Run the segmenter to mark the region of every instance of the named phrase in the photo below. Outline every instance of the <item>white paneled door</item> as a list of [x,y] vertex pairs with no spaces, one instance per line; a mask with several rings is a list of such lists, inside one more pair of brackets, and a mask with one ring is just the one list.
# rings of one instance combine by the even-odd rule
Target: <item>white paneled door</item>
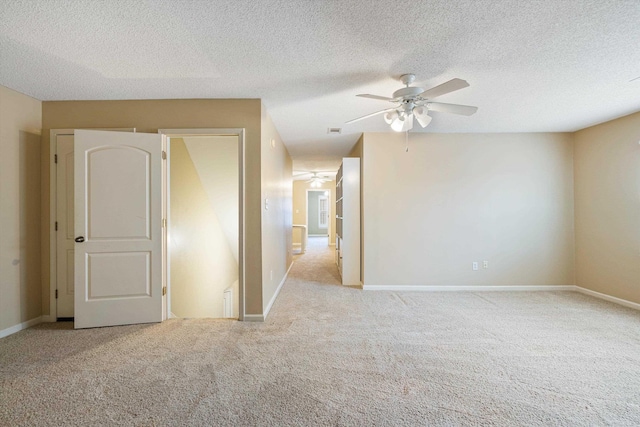
[[324,229],[328,229],[328,220],[329,216],[328,207],[328,196],[320,196],[318,199],[318,224],[319,228]]
[[162,226],[161,222],[162,202],[161,198],[162,136],[157,134],[75,130],[74,166],[75,176],[75,329],[162,321]]

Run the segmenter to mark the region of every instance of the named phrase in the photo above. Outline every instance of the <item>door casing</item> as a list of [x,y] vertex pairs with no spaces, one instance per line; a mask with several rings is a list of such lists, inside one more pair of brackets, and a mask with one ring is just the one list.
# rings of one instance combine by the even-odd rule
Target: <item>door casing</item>
[[[158,133],[168,137],[172,137],[195,135],[232,135],[238,137],[239,149],[239,225],[239,320],[244,320],[245,310],[245,226],[244,200],[246,195],[245,184],[245,128],[191,128],[189,129],[159,129]],[[57,135],[74,135],[74,129],[51,129],[50,134],[50,196],[49,217],[50,243],[49,248],[50,252],[49,291],[49,315],[43,316],[43,321],[50,322],[57,322],[57,308],[55,294],[57,287],[57,243],[55,225],[56,220],[57,184],[57,177],[55,163],[55,158],[57,150]],[[163,217],[166,218],[166,202],[168,198],[168,179],[165,162],[163,162]],[[163,250],[163,286],[167,286],[168,268],[167,251]],[[90,128],[94,130],[136,132],[136,128]],[[163,244],[166,249],[167,227],[163,228]],[[168,306],[165,302],[163,309],[165,313],[165,319],[169,317]],[[166,138],[163,138],[163,152],[167,150]]]
[[[239,202],[239,245],[238,249],[239,275],[239,320],[244,320],[245,312],[245,218],[244,210],[245,188],[245,132],[243,128],[193,128],[189,129],[159,129],[158,133],[164,135],[163,142],[163,150],[170,155],[167,139],[173,137],[204,136],[236,136],[238,140]],[[164,229],[163,258],[163,286],[167,286],[167,294],[171,295],[170,270],[170,263],[168,247],[168,234],[170,230],[170,222],[168,204],[170,197],[170,175],[165,163],[163,174],[164,197],[163,206],[163,218],[169,218],[167,225]],[[168,303],[164,306],[166,319],[170,317],[170,304]]]
[[331,190],[327,188],[321,188],[310,188],[306,189],[305,196],[306,217],[307,233],[309,228],[309,208],[308,204],[309,198],[309,192],[327,192],[328,209],[328,213],[329,217],[327,223],[327,231],[328,245],[331,245],[331,217],[332,213],[331,204]]

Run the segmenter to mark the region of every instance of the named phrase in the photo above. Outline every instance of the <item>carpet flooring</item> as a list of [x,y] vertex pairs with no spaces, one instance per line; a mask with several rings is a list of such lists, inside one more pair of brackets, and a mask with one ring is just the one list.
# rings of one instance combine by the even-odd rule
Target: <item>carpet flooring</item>
[[170,320],[162,323],[75,331],[70,323],[42,324],[0,340],[0,426],[124,425],[147,426],[294,426],[535,425],[640,426],[640,312],[572,292],[462,292],[438,293],[365,291],[339,286],[332,251],[311,241],[307,253],[298,257],[266,322],[252,323],[210,319]]

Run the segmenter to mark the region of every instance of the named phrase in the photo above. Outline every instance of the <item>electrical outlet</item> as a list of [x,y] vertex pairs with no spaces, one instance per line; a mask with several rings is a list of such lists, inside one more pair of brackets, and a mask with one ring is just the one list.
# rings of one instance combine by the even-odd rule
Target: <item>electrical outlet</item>
[[483,269],[488,269],[489,265],[489,263],[486,259],[484,262],[483,260]]
[[478,262],[473,262],[472,265],[472,269],[475,271],[479,270],[478,269]]

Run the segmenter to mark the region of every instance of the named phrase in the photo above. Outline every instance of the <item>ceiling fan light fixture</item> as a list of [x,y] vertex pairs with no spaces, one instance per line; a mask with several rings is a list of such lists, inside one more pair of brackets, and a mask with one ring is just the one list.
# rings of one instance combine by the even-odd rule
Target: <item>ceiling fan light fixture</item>
[[414,118],[413,114],[408,114],[410,115],[405,116],[405,120],[403,124],[402,130],[400,131],[405,132],[406,132],[412,129],[413,125],[413,118]]
[[391,126],[392,130],[396,131],[397,132],[401,132],[405,122],[405,118],[401,116],[398,116],[392,121]]
[[400,132],[405,132],[410,130],[413,126],[413,114],[404,115],[400,116],[391,123],[391,127],[393,131]]
[[414,108],[413,113],[415,115],[416,119],[422,128],[424,128],[429,125],[432,119],[432,117],[428,115],[428,108],[427,108],[423,106],[419,106]]
[[399,116],[398,112],[394,110],[395,111],[391,111],[384,114],[384,119],[387,124],[392,124]]

